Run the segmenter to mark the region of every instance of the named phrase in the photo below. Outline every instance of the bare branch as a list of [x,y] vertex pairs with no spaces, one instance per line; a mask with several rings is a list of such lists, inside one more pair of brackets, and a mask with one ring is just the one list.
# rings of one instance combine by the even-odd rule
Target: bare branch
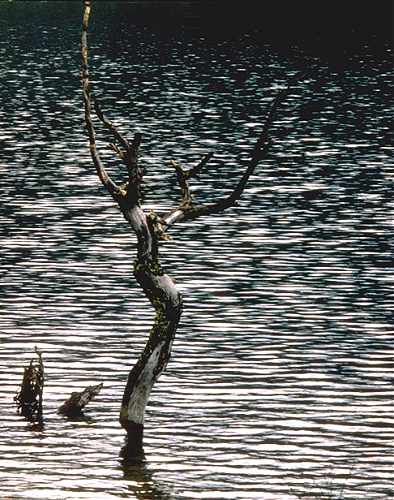
[[[208,215],[222,212],[226,209],[235,205],[242,195],[250,177],[254,172],[259,162],[266,157],[270,144],[269,132],[279,106],[284,101],[291,91],[291,86],[305,74],[301,73],[294,76],[289,82],[286,88],[279,93],[273,100],[270,105],[262,131],[252,151],[248,165],[242,177],[233,191],[229,196],[211,204],[199,205],[192,205],[187,179],[199,173],[212,156],[212,153],[206,155],[198,165],[192,169],[186,172],[179,168],[177,170],[178,182],[180,183],[182,192],[187,190],[186,194],[190,198],[190,203],[184,203],[184,196],[179,207],[162,217],[162,219],[168,228],[176,222],[188,220],[192,220],[204,215]],[[179,181],[181,176],[182,185]]]
[[210,152],[203,157],[198,164],[191,169],[186,173],[188,179],[192,177],[197,177],[201,171],[212,157],[213,157],[214,153]]
[[127,151],[130,147],[128,140],[121,134],[115,126],[110,120],[106,118],[99,104],[96,95],[94,98],[94,106],[97,116],[107,129],[108,129],[124,148]]
[[193,203],[193,196],[191,195],[188,180],[193,177],[197,177],[198,175],[213,155],[212,152],[205,155],[200,161],[197,165],[188,170],[184,170],[181,165],[173,160],[169,162],[171,166],[175,169],[178,183],[181,191],[181,201],[180,208],[183,210],[187,209],[191,207]]
[[209,209],[209,213],[218,213],[229,207],[234,205],[237,200],[239,200],[245,188],[250,177],[254,172],[259,162],[266,156],[270,144],[269,131],[275,117],[278,106],[283,102],[290,92],[292,79],[288,84],[287,88],[280,92],[271,103],[263,129],[258,139],[252,152],[252,155],[247,168],[238,184],[230,196],[224,200],[220,200]]
[[115,152],[117,156],[120,160],[124,161],[125,157],[124,151],[123,153],[118,146],[112,143],[109,143],[109,147]]
[[100,156],[97,150],[94,127],[91,116],[91,91],[89,78],[88,61],[88,54],[87,35],[89,19],[91,8],[91,4],[90,0],[84,0],[84,11],[82,28],[81,45],[82,64],[81,71],[81,81],[82,85],[85,115],[85,122],[89,140],[91,156],[99,178],[110,194],[115,197],[119,190],[118,186],[111,179],[105,169]]
[[184,208],[191,206],[192,202],[192,196],[190,192],[188,182],[187,183],[188,176],[188,172],[183,169],[180,164],[171,159],[170,165],[175,169],[178,183],[181,191],[181,202],[180,206]]
[[287,97],[291,91],[291,87],[295,82],[299,81],[302,76],[304,76],[304,71],[295,75],[288,83],[286,88],[284,89],[275,97],[270,106],[268,112],[262,131],[256,143],[248,166],[243,176],[226,203],[226,200],[220,201],[216,204],[218,213],[227,208],[233,205],[241,196],[251,175],[254,173],[256,167],[261,160],[266,157],[270,144],[269,130],[274,120],[278,107]]
[[94,100],[95,112],[104,125],[113,135],[116,140],[120,143],[123,148],[123,150],[118,146],[111,143],[110,146],[115,152],[119,159],[121,159],[127,169],[129,176],[130,184],[141,183],[143,174],[142,170],[138,168],[138,154],[142,138],[142,134],[136,132],[131,143],[120,133],[115,125],[110,120],[106,118],[96,98]]

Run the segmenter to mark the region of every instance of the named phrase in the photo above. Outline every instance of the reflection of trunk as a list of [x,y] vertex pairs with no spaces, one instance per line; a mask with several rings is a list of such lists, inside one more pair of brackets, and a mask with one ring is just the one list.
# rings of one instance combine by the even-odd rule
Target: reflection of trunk
[[170,277],[163,272],[158,259],[158,246],[154,227],[150,222],[150,215],[146,216],[138,205],[129,209],[120,204],[126,218],[132,225],[137,235],[138,241],[138,254],[134,266],[134,276],[154,308],[156,313],[155,320],[147,344],[139,359],[129,374],[127,384],[125,388],[120,415],[120,422],[127,432],[129,453],[133,448],[137,451],[142,448],[144,414],[151,390],[154,383],[165,368],[170,356],[172,342],[178,325],[182,309],[181,297]]
[[156,480],[152,473],[147,467],[144,461],[138,460],[135,457],[130,459],[126,458],[121,463],[125,484],[129,490],[130,498],[138,500],[171,500],[173,496],[170,491],[167,491],[167,487]]

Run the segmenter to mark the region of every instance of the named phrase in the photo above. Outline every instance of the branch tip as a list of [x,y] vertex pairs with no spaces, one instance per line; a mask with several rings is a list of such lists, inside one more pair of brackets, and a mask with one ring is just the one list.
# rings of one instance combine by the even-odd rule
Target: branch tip
[[262,130],[251,152],[250,158],[246,164],[246,169],[242,177],[235,188],[230,195],[211,204],[193,205],[191,196],[187,180],[192,177],[196,177],[202,169],[213,156],[213,152],[210,152],[203,157],[197,165],[186,172],[178,165],[174,161],[170,162],[177,172],[178,181],[180,185],[182,193],[182,201],[179,207],[163,216],[164,221],[168,227],[179,221],[189,220],[193,220],[201,216],[219,213],[233,206],[237,206],[238,202],[244,191],[250,177],[254,172],[259,162],[266,157],[272,141],[269,135],[270,129],[275,117],[278,107],[286,98],[289,94],[293,85],[311,71],[304,71],[296,74],[289,79],[286,87],[281,90],[271,102],[268,108],[266,118],[263,125]]

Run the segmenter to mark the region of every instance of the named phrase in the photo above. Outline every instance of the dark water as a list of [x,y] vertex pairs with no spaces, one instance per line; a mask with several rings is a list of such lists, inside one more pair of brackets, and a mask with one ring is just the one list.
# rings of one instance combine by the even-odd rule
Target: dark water
[[[391,242],[393,217],[393,142],[390,131],[392,117],[390,52],[365,42],[348,56],[341,71],[321,61],[318,84],[313,76],[298,84],[277,117],[271,152],[252,180],[238,209],[174,227],[171,240],[162,247],[163,263],[184,293],[185,309],[170,365],[153,392],[146,418],[146,464],[134,467],[122,465],[119,455],[124,436],[117,423],[119,405],[127,373],[143,346],[153,314],[131,276],[136,241],[93,173],[82,128],[82,109],[78,78],[80,3],[43,2],[1,3],[0,59],[1,226],[0,477],[1,499],[210,499],[393,499],[393,363],[392,359],[393,261]],[[188,2],[161,7],[160,16],[168,16],[169,22],[149,22],[155,3],[146,3],[101,5],[93,15],[92,74],[105,109],[124,131],[141,130],[144,134],[143,160],[147,170],[145,194],[147,208],[166,209],[178,203],[175,177],[166,163],[172,157],[188,165],[210,150],[217,152],[208,172],[193,184],[201,202],[228,193],[239,177],[270,99],[302,65],[319,65],[318,55],[299,46],[284,48],[247,31],[199,31],[201,12]],[[44,430],[36,429],[16,415],[12,400],[35,345],[43,351],[46,373]],[[56,415],[56,409],[71,392],[103,380],[103,393],[89,407],[90,420],[74,422]],[[102,133],[99,141],[113,176],[122,179],[106,145],[111,139]]]

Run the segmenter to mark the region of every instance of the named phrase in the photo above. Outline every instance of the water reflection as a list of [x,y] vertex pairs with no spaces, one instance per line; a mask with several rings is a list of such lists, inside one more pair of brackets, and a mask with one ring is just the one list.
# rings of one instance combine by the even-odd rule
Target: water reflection
[[[392,197],[393,143],[390,133],[390,53],[380,60],[368,46],[352,57],[346,69],[314,87],[311,80],[302,84],[283,108],[273,131],[272,153],[258,171],[237,210],[173,228],[173,240],[162,247],[164,264],[185,295],[185,311],[168,370],[154,390],[147,416],[145,463],[118,465],[123,436],[117,422],[125,377],[144,344],[153,315],[131,276],[135,239],[93,174],[83,133],[78,71],[79,4],[10,3],[0,23],[8,23],[0,33],[2,96],[0,141],[1,239],[2,287],[0,291],[0,435],[1,486],[4,497],[40,499],[144,498],[199,499],[293,499],[332,494],[351,500],[392,497],[392,308],[391,201]],[[214,148],[212,166],[192,188],[201,202],[228,193],[240,175],[267,103],[288,74],[296,71],[305,54],[295,49],[284,55],[248,36],[213,39],[189,29],[174,30],[170,37],[118,18],[116,29],[109,29],[111,12],[97,6],[93,42],[95,76],[105,109],[124,131],[139,129],[144,133],[143,158],[147,171],[145,199],[148,207],[165,211],[179,199],[172,171],[164,165],[172,156],[187,165]],[[34,346],[38,344],[46,359],[45,427],[36,432],[16,415],[12,400]],[[101,396],[90,404],[88,421],[70,421],[55,414],[58,407],[71,394],[100,379],[105,382]],[[109,150],[106,159],[113,176],[119,175]],[[108,137],[99,133],[100,144],[105,150]],[[16,15],[22,5],[31,15]]]
[[170,500],[173,498],[165,486],[154,480],[152,472],[149,469],[145,461],[139,461],[135,462],[131,461],[123,460],[122,465],[122,470],[128,489],[137,500]]

